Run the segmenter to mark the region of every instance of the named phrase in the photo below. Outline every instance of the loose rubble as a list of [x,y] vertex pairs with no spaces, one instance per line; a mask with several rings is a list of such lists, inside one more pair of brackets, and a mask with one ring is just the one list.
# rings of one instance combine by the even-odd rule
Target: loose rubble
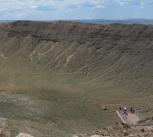
[[[130,127],[120,123],[121,122],[117,123],[113,126],[112,126],[98,130],[94,131],[92,133],[84,134],[74,135],[71,137],[153,137],[153,126],[138,126]],[[0,118],[0,137],[11,137],[11,134],[9,128],[7,119],[3,118]],[[26,133],[21,133],[15,137],[35,137],[31,135]]]
[[[11,134],[8,123],[8,120],[5,118],[1,118],[0,116],[0,137],[12,137]],[[21,133],[15,137],[35,137],[31,135],[26,133]]]
[[8,128],[8,123],[7,119],[3,118],[0,118],[0,137],[10,137],[9,126]]
[[151,127],[152,126],[146,127],[148,126],[144,127],[143,126],[141,127],[135,127],[129,128],[131,127],[125,127],[127,126],[120,124],[122,123],[116,123],[114,126],[101,129],[101,130],[94,131],[94,132],[90,134],[85,134],[87,135],[83,134],[75,137],[153,137],[153,126]]

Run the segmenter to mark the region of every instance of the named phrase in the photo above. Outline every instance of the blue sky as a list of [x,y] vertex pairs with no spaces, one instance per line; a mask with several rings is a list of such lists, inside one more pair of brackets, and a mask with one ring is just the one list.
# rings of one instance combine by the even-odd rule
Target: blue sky
[[0,20],[49,20],[70,19],[133,19],[138,18],[153,19],[153,0],[0,0]]

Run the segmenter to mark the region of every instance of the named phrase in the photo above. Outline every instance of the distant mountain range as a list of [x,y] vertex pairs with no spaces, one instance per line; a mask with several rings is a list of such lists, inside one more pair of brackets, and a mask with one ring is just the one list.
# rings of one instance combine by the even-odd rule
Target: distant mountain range
[[79,22],[85,23],[100,24],[110,24],[114,23],[127,24],[153,24],[153,18],[152,20],[150,19],[133,19],[119,20],[108,20],[100,19],[97,19],[93,20],[76,20]]
[[0,20],[0,23],[10,23],[16,21],[14,20]]
[[[97,19],[89,20],[84,19],[80,20],[69,20],[72,21],[84,23],[99,24],[112,24],[116,23],[123,24],[153,24],[153,19],[132,19],[118,20],[109,20],[101,19]],[[0,20],[0,23],[8,23],[13,22],[16,20]],[[46,20],[43,22],[51,22],[51,19],[50,21],[46,21]],[[68,21],[67,19],[66,21]]]

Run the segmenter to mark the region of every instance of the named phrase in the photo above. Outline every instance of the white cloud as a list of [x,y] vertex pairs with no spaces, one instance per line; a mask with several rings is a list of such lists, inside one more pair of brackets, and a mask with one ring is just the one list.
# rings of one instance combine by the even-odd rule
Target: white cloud
[[[146,5],[150,5],[153,4],[153,0],[0,0],[0,18],[4,17],[8,18],[12,17],[16,18],[16,17],[20,18],[24,18],[35,17],[36,14],[37,16],[37,17],[46,15],[46,13],[50,14],[50,16],[55,15],[56,18],[57,15],[63,14],[63,16],[66,16],[66,13],[73,11],[74,12],[77,14],[77,12],[85,10],[84,11],[84,12],[89,11],[89,9],[93,10],[98,12],[97,8],[98,9],[102,9],[110,5],[111,6],[112,6],[112,2],[116,7],[116,3],[117,4],[121,6],[126,6],[129,4],[134,4],[139,6],[142,8],[146,6]],[[99,14],[101,13],[97,13],[97,15]],[[82,9],[84,10],[79,10]]]
[[0,0],[0,11],[11,10],[28,10],[37,9],[37,8],[42,6],[46,7],[45,6],[49,7],[50,6],[51,8],[58,9],[60,8],[65,9],[68,7],[72,6],[76,6],[79,7],[83,5],[83,6],[90,4],[92,8],[100,7],[104,7],[104,3],[109,0]]
[[32,17],[36,18],[35,14],[36,15],[38,16],[36,17],[43,16],[46,14],[50,14],[49,13],[53,15],[58,13],[63,15],[71,11],[73,11],[75,12],[80,10],[80,8],[84,9],[84,12],[86,12],[86,9],[96,10],[97,9],[104,8],[106,3],[110,1],[108,0],[0,0],[0,18],[19,18],[17,19],[23,18],[27,18]]
[[134,2],[138,0],[115,0],[119,5],[123,6],[131,2]]
[[113,0],[116,1],[119,5],[124,6],[130,3],[137,3],[141,6],[139,7],[142,7],[149,4],[153,4],[153,0]]
[[145,6],[147,4],[153,4],[153,0],[0,0],[0,11],[15,10],[31,10],[36,9],[42,6],[43,7],[51,7],[47,9],[66,9],[74,6],[77,7],[86,6],[90,5],[91,9],[102,8],[104,8],[107,3],[111,3],[113,1],[123,6],[127,4],[136,2],[142,6]]

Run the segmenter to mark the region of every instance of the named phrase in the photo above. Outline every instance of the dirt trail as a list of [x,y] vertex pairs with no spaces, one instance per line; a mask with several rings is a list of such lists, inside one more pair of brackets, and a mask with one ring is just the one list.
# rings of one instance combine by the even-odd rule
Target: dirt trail
[[133,126],[137,124],[138,123],[140,119],[139,118],[136,114],[129,113],[127,117],[127,123],[128,121],[129,125],[133,125]]

